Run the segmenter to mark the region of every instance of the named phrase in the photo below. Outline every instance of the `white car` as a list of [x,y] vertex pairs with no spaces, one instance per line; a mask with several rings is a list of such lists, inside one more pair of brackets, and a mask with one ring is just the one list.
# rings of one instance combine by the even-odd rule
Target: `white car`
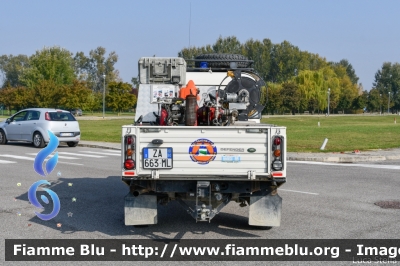
[[48,130],[55,134],[58,138],[60,142],[66,142],[69,147],[73,147],[77,146],[80,139],[80,131],[79,124],[71,113],[68,111],[56,109],[42,108],[31,108],[29,109],[21,110],[6,120],[7,121],[0,122],[0,144],[5,144],[9,141],[24,141],[33,143],[34,146],[38,148],[43,148],[49,141],[49,137]]

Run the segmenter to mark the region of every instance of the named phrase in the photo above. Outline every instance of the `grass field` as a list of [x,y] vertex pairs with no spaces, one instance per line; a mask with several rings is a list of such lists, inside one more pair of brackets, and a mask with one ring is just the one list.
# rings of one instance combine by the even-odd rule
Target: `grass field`
[[[347,116],[311,116],[271,116],[262,120],[263,123],[274,124],[287,127],[288,151],[293,152],[320,152],[320,148],[325,138],[329,138],[324,152],[337,152],[359,150],[366,150],[396,148],[400,147],[400,116],[391,115],[381,116],[365,116],[361,115]],[[132,124],[133,119],[112,119],[110,120],[80,120],[79,122],[82,134],[82,140],[113,142],[120,142],[121,130],[122,125]],[[394,118],[399,120],[395,125]],[[320,121],[320,127],[317,126]]]
[[[288,151],[295,152],[315,152],[319,150],[325,138],[328,138],[328,142],[325,148],[325,152],[337,152],[359,150],[371,150],[375,149],[400,148],[400,122],[395,124],[393,119],[400,120],[400,116],[388,115],[390,116],[368,116],[358,115],[356,116],[304,116],[270,117],[262,120],[262,122],[285,126],[287,127]],[[320,127],[317,126],[320,121]]]
[[121,126],[124,125],[132,124],[133,119],[113,119],[115,120],[109,119],[111,120],[80,120],[79,123],[81,131],[82,136],[82,140],[94,141],[117,142],[121,142]]

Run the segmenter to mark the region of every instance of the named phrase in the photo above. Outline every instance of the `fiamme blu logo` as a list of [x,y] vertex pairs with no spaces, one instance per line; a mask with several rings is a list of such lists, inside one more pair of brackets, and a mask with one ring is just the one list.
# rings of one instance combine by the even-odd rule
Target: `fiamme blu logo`
[[[35,158],[34,163],[34,169],[36,173],[44,177],[52,172],[55,168],[58,162],[58,151],[52,157],[45,161],[45,159],[55,151],[59,144],[58,138],[50,131],[48,131],[49,136],[50,140],[47,146],[40,151]],[[60,201],[58,195],[53,191],[47,188],[42,189],[47,192],[51,199],[53,203],[53,209],[50,214],[46,214],[35,212],[35,213],[40,219],[45,220],[50,220],[58,215],[60,208]],[[30,187],[28,191],[28,198],[32,205],[38,208],[45,209],[38,200],[36,195],[38,190],[39,186],[44,185],[52,185],[46,180],[39,180]],[[49,204],[50,202],[47,196],[41,195],[41,199],[45,204]]]

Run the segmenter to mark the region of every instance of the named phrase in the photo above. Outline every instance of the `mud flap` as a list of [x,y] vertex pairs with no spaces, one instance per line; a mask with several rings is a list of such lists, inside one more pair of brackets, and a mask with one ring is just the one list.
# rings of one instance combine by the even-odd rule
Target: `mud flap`
[[282,203],[282,198],[277,194],[273,196],[269,194],[265,196],[256,196],[250,197],[249,218],[249,225],[256,226],[280,226],[281,215]]
[[125,225],[144,225],[157,224],[157,196],[153,195],[141,195],[134,197],[131,193],[127,193],[129,194],[125,196],[125,205],[124,209],[125,215]]

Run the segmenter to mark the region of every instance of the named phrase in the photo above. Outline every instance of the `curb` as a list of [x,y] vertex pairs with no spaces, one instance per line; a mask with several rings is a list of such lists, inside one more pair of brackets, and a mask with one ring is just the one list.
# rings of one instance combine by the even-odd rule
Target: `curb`
[[373,162],[391,160],[400,160],[400,155],[369,155],[365,156],[357,156],[351,157],[345,156],[341,157],[337,156],[321,157],[318,156],[316,157],[311,156],[307,157],[303,157],[289,156],[288,155],[287,160],[292,161],[307,161],[322,162],[343,163],[365,162]]
[[95,144],[84,144],[78,143],[78,146],[83,147],[97,148],[108,149],[117,150],[121,150],[121,148],[112,147],[108,146],[106,146]]
[[[290,161],[308,161],[321,162],[342,163],[367,162],[372,162],[390,160],[400,159],[400,156],[378,156],[358,157],[290,157],[292,156],[286,158]],[[396,158],[388,158],[386,157],[398,157]]]

